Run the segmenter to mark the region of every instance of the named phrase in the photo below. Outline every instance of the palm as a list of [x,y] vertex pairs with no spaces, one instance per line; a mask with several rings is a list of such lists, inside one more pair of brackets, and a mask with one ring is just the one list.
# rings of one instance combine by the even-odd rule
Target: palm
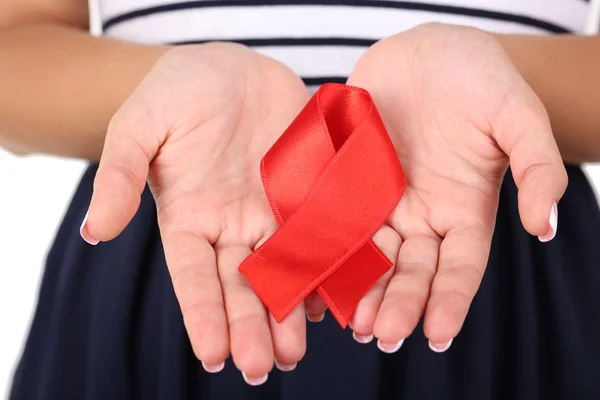
[[[262,187],[259,166],[262,157],[305,104],[309,96],[300,79],[280,64],[236,45],[217,44],[180,48],[172,51],[159,62],[113,119],[96,182],[93,204],[112,204],[121,215],[126,208],[135,209],[138,205],[128,196],[125,207],[103,197],[115,196],[105,188],[119,179],[105,171],[116,170],[120,151],[133,143],[139,145],[139,158],[146,157],[139,164],[131,150],[127,156],[126,170],[131,180],[143,183],[145,172],[157,205],[158,220],[168,265],[194,351],[209,370],[218,370],[230,351],[237,366],[251,383],[259,383],[272,367],[274,359],[289,367],[302,357],[305,346],[305,318],[301,304],[284,323],[277,324],[270,316],[237,268],[260,242],[268,237],[277,227]],[[116,234],[124,221],[117,220]],[[128,137],[135,128],[134,138]]]
[[[487,66],[476,66],[460,52],[449,51],[445,54],[436,46],[430,49],[416,48],[409,64],[402,64],[403,59],[399,60],[399,68],[407,68],[405,79],[395,79],[395,87],[388,87],[393,93],[388,101],[382,101],[380,109],[400,159],[403,163],[408,182],[406,194],[390,219],[390,224],[406,239],[417,236],[444,237],[454,229],[470,226],[482,228],[489,234],[493,225],[500,184],[508,163],[508,158],[488,133],[495,110],[501,110],[510,99],[511,81],[510,76],[503,80],[486,72]],[[465,85],[465,70],[480,72],[482,76],[469,76],[476,85]],[[474,50],[463,46],[462,52],[467,53]],[[485,95],[478,99],[477,93],[485,90]],[[386,95],[376,88],[377,95]],[[498,68],[499,73],[505,73],[505,69]]]
[[[521,184],[530,165],[549,165],[553,168],[546,178],[537,177],[536,192],[524,190],[520,194],[520,205],[525,211],[523,221],[530,232],[542,235],[548,230],[548,217],[552,202],[561,196],[561,177],[564,173],[549,127],[548,119],[541,104],[498,45],[488,36],[470,29],[430,26],[416,29],[385,40],[372,47],[359,63],[349,80],[350,84],[366,88],[373,96],[404,167],[408,183],[405,194],[387,223],[402,239],[394,274],[390,273],[363,301],[356,313],[354,329],[364,336],[374,331],[390,352],[396,344],[410,334],[425,311],[425,334],[437,349],[444,349],[460,329],[472,299],[478,287],[487,262],[501,183],[509,162],[509,153],[517,182]],[[538,130],[534,138],[543,151],[538,158],[528,142],[530,130]],[[553,193],[540,193],[545,180],[555,179]]]
[[[159,104],[164,119],[170,124],[177,123],[177,128],[169,132],[159,152],[150,165],[150,186],[157,200],[161,229],[187,231],[207,238],[215,247],[242,246],[250,249],[276,227],[262,185],[258,171],[261,158],[281,133],[305,100],[305,90],[292,92],[293,98],[280,87],[290,82],[274,82],[272,78],[250,76],[246,68],[202,77],[200,90],[190,90],[190,82],[197,80],[198,72],[192,63],[186,62],[183,71],[176,71],[181,88],[176,91],[187,95],[174,99],[170,95],[164,105]],[[287,102],[282,106],[278,100],[288,96]],[[207,79],[214,83],[208,87],[204,86]],[[152,100],[161,100],[162,96],[153,95]],[[161,89],[168,85],[157,83]],[[206,98],[218,100],[207,103]],[[267,61],[257,57],[259,62]]]

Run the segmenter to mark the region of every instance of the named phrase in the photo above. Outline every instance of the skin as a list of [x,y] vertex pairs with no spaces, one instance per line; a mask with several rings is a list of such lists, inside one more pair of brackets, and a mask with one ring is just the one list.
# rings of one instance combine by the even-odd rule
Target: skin
[[598,132],[600,117],[597,106],[600,102],[600,91],[595,89],[600,85],[597,69],[600,64],[600,36],[577,36],[569,35],[551,36],[493,35],[505,50],[518,70],[542,101],[550,117],[553,132],[564,161],[573,163],[596,162],[600,160],[600,136]]
[[424,331],[434,349],[444,349],[458,333],[482,278],[487,263],[502,179],[509,164],[519,191],[519,212],[524,228],[534,236],[543,236],[550,230],[549,217],[553,203],[558,202],[567,186],[567,176],[543,104],[528,85],[495,39],[474,29],[431,24],[389,38],[372,47],[360,61],[349,79],[349,83],[366,88],[372,93],[405,169],[408,185],[405,195],[387,223],[401,238],[395,270],[362,300],[353,322],[354,331],[362,336],[374,333],[384,348],[393,348],[411,333],[424,313]]
[[[291,370],[305,353],[305,312],[317,320],[325,309],[314,295],[280,324],[274,322],[237,269],[239,263],[277,228],[260,183],[258,165],[262,156],[308,100],[308,94],[298,77],[283,65],[235,44],[212,44],[174,48],[141,45],[88,36],[84,1],[23,0],[0,6],[0,87],[9,89],[0,92],[0,144],[19,154],[42,152],[100,161],[92,202],[81,234],[90,242],[111,240],[122,231],[136,211],[145,182],[149,183],[158,206],[160,228],[169,269],[194,351],[209,371],[217,371],[229,354],[250,384],[261,384],[276,360],[282,369]],[[358,63],[348,83],[366,88],[373,95],[409,179],[407,191],[385,226],[375,236],[374,241],[396,265],[361,301],[352,325],[357,336],[375,335],[385,351],[394,350],[413,330],[420,316],[425,312],[425,333],[434,349],[443,349],[459,332],[487,262],[501,179],[509,163],[519,188],[520,215],[525,228],[535,236],[548,235],[550,208],[564,193],[566,177],[557,141],[566,161],[599,160],[600,144],[594,132],[600,117],[592,108],[599,91],[589,90],[600,78],[590,71],[599,69],[600,59],[586,56],[600,45],[598,38],[542,38],[498,37],[473,29],[433,24],[406,31],[375,44]],[[567,53],[569,62],[547,63]],[[570,84],[557,85],[557,75]]]
[[42,153],[99,161],[107,128],[111,118],[156,62],[170,48],[159,46],[148,46],[103,38],[92,37],[87,30],[88,19],[87,2],[79,0],[9,0],[0,2],[0,123],[0,146],[16,154]]
[[209,371],[219,370],[230,352],[235,363],[250,384],[264,382],[276,359],[282,369],[292,369],[306,352],[304,304],[299,305],[285,321],[278,323],[269,315],[243,275],[238,272],[238,265],[277,228],[263,188],[259,172],[261,158],[308,100],[309,95],[301,80],[287,67],[239,45],[229,44],[210,44],[177,48],[161,58],[111,121],[97,175],[87,221],[81,232],[92,242],[109,240],[118,235],[134,215],[147,179],[156,201],[159,225],[168,267],[195,353]]

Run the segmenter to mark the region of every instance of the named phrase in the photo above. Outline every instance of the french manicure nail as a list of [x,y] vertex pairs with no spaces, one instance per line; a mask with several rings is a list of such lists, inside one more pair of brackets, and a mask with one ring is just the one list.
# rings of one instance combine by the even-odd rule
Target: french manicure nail
[[453,338],[446,343],[433,343],[429,340],[429,346],[431,350],[437,353],[442,353],[448,350],[451,345],[453,341]]
[[554,202],[551,209],[549,219],[549,223],[550,227],[547,233],[543,235],[538,237],[540,241],[545,243],[551,241],[555,236],[557,231],[558,219],[558,215],[557,204],[558,203]]
[[311,322],[316,323],[323,321],[324,317],[324,312],[323,314],[317,315],[311,315],[307,314],[307,320]]
[[248,384],[252,386],[259,386],[263,384],[267,381],[268,377],[268,373],[263,376],[264,377],[256,378],[251,378],[247,377],[245,373],[242,370],[242,373],[243,377],[247,384]]
[[207,372],[212,373],[217,373],[223,370],[224,366],[225,366],[225,362],[220,363],[222,364],[214,365],[207,365],[203,360],[202,362],[203,367]]
[[275,365],[280,371],[285,372],[293,371],[296,368],[297,364],[298,363],[289,364],[277,363],[279,362],[275,361]]
[[90,236],[87,230],[87,226],[86,225],[88,217],[88,213],[87,212],[80,227],[80,234],[84,241],[91,245],[96,245],[100,242]]
[[355,332],[353,332],[353,337],[357,342],[362,344],[366,344],[370,343],[373,339],[373,334],[367,335],[362,335],[358,334]]
[[401,340],[395,344],[393,344],[385,343],[380,340],[378,340],[377,345],[379,349],[383,352],[391,354],[392,353],[394,353],[398,351],[402,345],[404,341],[404,339]]

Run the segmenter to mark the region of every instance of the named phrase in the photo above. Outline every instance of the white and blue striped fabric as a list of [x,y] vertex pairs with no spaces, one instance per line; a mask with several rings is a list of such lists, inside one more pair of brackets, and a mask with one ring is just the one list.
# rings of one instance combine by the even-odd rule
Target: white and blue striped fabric
[[531,34],[582,33],[586,28],[590,3],[585,0],[453,0],[421,1],[365,0],[322,0],[318,1],[298,0],[212,0],[175,2],[164,0],[98,0],[104,35],[144,43],[200,43],[208,41],[233,41],[243,43],[288,65],[311,87],[328,81],[343,82],[367,47],[377,40],[420,24],[433,21],[472,26],[494,32]]

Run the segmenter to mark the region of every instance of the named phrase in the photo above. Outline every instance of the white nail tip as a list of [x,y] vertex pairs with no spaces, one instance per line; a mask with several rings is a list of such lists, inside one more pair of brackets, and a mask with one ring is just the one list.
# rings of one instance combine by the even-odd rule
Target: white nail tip
[[244,379],[248,385],[254,386],[258,386],[264,384],[267,380],[268,378],[268,374],[266,374],[262,377],[258,378],[251,378],[247,377],[245,373],[242,370],[242,374]]
[[377,345],[378,347],[381,351],[389,354],[394,353],[398,351],[402,345],[404,341],[404,338],[394,345],[381,342],[381,340],[378,340]]
[[276,361],[275,360],[275,364],[278,369],[283,372],[287,372],[292,371],[296,368],[297,364],[298,363],[290,364],[281,364]]
[[353,332],[353,337],[357,342],[362,344],[366,344],[370,343],[373,339],[373,334],[369,335],[362,335],[358,334],[355,332]]
[[453,338],[446,343],[444,344],[433,344],[430,340],[429,342],[429,346],[431,350],[437,353],[442,353],[448,350],[453,342]]
[[547,233],[537,238],[541,241],[539,242],[545,242],[543,243],[551,241],[556,235],[558,226],[558,213],[557,204],[558,203],[554,202],[551,209],[549,218],[549,222],[550,228]]
[[87,212],[84,218],[80,227],[80,235],[83,239],[85,241],[89,244],[92,245],[96,245],[100,242],[91,237],[87,231],[86,227],[86,223],[88,218],[88,214]]
[[225,362],[220,363],[222,364],[216,365],[207,365],[203,360],[202,363],[203,367],[207,372],[212,373],[217,373],[223,370],[225,365]]

